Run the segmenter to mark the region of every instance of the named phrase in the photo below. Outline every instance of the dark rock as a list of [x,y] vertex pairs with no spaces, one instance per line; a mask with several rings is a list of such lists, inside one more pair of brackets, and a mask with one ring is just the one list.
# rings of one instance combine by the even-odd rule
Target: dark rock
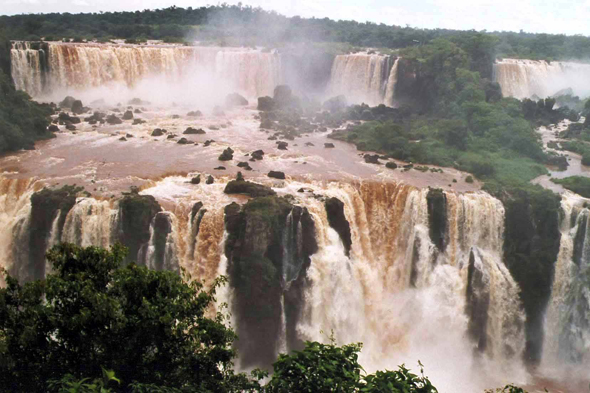
[[257,150],[251,153],[251,158],[254,160],[263,160],[265,154],[263,150]]
[[366,154],[364,156],[364,161],[367,163],[380,165],[379,159],[379,155],[375,154],[376,155]]
[[278,143],[277,141],[277,148],[280,150],[287,150],[288,143],[286,142],[279,141]]
[[145,120],[136,118],[135,120],[134,118],[132,125],[137,125],[146,123],[146,121]]
[[390,162],[392,161],[385,163],[386,168],[393,169],[397,169],[398,165],[394,162]]
[[214,140],[208,140],[204,142],[204,146],[206,147],[211,145],[212,142],[213,144]]
[[181,144],[189,144],[189,142],[186,138],[182,138],[176,143]]
[[189,117],[200,117],[202,116],[202,112],[198,110],[196,111],[192,111],[188,112],[186,116]]
[[176,138],[177,135],[175,134],[169,134],[166,139],[168,140]]
[[335,145],[332,143],[324,143],[324,147],[327,148],[335,148]]
[[339,234],[345,249],[346,255],[349,256],[352,243],[351,231],[350,230],[350,225],[346,218],[344,211],[344,203],[336,198],[333,197],[326,200],[325,204],[329,225]]
[[130,120],[134,118],[133,112],[129,110],[128,110],[123,114],[122,119],[125,120]]
[[118,139],[120,140],[118,141],[127,141],[126,137],[122,137]]
[[56,125],[52,124],[48,127],[48,131],[51,132],[57,132],[59,131],[59,127]]
[[202,129],[197,129],[190,127],[189,127],[182,133],[185,134],[192,134],[197,135],[206,134],[206,132]]
[[240,162],[236,165],[239,167],[247,170],[252,170],[252,169],[249,164],[248,162]]
[[278,179],[284,180],[285,179],[285,175],[284,172],[276,171],[271,171],[268,173],[268,177]]
[[139,114],[144,113],[139,109],[135,109],[134,112],[134,114]]
[[427,197],[427,202],[429,221],[429,232],[431,240],[440,252],[444,252],[447,242],[447,202],[446,195],[443,190],[439,189],[430,188]]
[[59,103],[59,107],[64,108],[72,108],[73,105],[76,100],[74,97],[68,96],[64,98],[64,100]]
[[237,106],[247,106],[248,102],[244,97],[237,93],[233,93],[226,96],[225,102],[228,107]]
[[67,130],[72,131],[76,130],[76,126],[75,126],[71,124],[66,124],[66,126],[65,126]]
[[209,175],[206,180],[206,184],[209,185],[214,183],[214,179],[213,176]]
[[162,129],[158,128],[157,128],[155,129],[154,129],[151,135],[153,137],[158,137],[163,135],[166,131]]
[[234,151],[229,147],[225,149],[219,157],[218,159],[221,161],[228,161],[233,159],[233,155]]
[[214,168],[214,170],[226,170],[226,167],[222,166],[217,166],[219,167]]
[[231,180],[226,186],[223,193],[230,194],[244,194],[253,197],[273,196],[277,193],[269,187],[255,183],[247,181],[237,180]]
[[127,133],[126,136],[126,138],[133,138],[134,136],[134,135]]
[[403,165],[403,168],[408,170],[413,168],[415,166],[412,164],[405,164],[407,165]]
[[258,104],[257,109],[260,111],[270,111],[274,110],[275,106],[275,104],[273,98],[266,96],[264,97],[259,97],[258,100]]
[[311,147],[315,146],[314,144],[310,142],[306,142],[305,145],[307,147]]
[[74,114],[81,114],[86,112],[88,108],[84,108],[82,102],[79,100],[75,100],[72,104],[71,109]]
[[196,184],[200,184],[201,180],[201,176],[200,174],[196,176],[191,179],[191,184],[198,185]]
[[122,124],[123,121],[115,115],[114,114],[110,114],[112,115],[107,116],[106,121],[108,124],[113,125]]

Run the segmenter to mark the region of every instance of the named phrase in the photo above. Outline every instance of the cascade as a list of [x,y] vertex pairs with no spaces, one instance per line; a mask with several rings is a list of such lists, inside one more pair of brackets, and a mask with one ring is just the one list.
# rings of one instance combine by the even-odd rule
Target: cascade
[[397,81],[397,57],[394,61],[392,57],[375,54],[350,54],[336,56],[332,68],[331,76],[328,88],[328,92],[329,96],[345,95],[350,103],[365,103],[371,106],[382,104],[390,106],[394,105],[394,97],[395,85]]
[[273,88],[281,82],[281,68],[279,55],[275,53],[265,53],[255,50],[233,48],[225,49],[212,47],[152,46],[96,44],[44,43],[48,50],[32,48],[29,42],[14,42],[12,49],[12,76],[18,89],[24,90],[35,97],[44,97],[59,89],[61,95],[73,91],[78,92],[93,88],[113,86],[122,86],[133,89],[139,86],[149,78],[164,78],[167,84],[192,83],[201,92],[207,83],[211,84],[211,78],[228,93],[236,91],[250,98],[266,95],[272,95]]
[[588,353],[590,347],[590,295],[589,291],[590,275],[590,234],[589,221],[590,211],[586,205],[588,200],[567,191],[562,200],[562,207],[564,215],[561,221],[561,242],[555,272],[551,297],[546,315],[546,328],[544,358],[544,363],[549,366],[557,366],[565,364],[577,364],[586,368],[590,361]]
[[499,83],[505,97],[514,97],[519,99],[536,97],[545,98],[555,94],[562,90],[572,88],[576,96],[585,97],[590,94],[590,85],[587,81],[590,74],[590,64],[570,62],[554,62],[514,59],[504,59],[494,64],[494,80]]

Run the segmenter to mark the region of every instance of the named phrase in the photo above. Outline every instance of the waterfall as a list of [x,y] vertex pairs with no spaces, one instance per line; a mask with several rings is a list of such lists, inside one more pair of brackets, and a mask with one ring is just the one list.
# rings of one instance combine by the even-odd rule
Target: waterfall
[[578,364],[586,368],[590,363],[589,351],[590,347],[590,236],[589,220],[590,211],[587,207],[588,200],[567,191],[562,200],[562,207],[564,214],[561,224],[561,243],[555,270],[554,280],[551,297],[546,315],[546,328],[544,357],[543,361],[548,365]]
[[[429,374],[442,391],[454,391],[452,387],[461,380],[459,391],[473,391],[497,382],[492,376],[502,375],[522,381],[520,358],[524,349],[524,315],[518,296],[519,289],[502,261],[504,209],[499,201],[484,193],[442,193],[441,203],[429,205],[429,189],[418,189],[404,184],[371,182],[359,183],[301,183],[289,181],[284,191],[306,187],[323,199],[296,194],[292,210],[285,213],[279,244],[281,249],[280,296],[277,300],[278,327],[274,353],[293,349],[302,340],[325,340],[331,330],[339,343],[364,342],[361,362],[368,371],[393,367],[404,362],[410,366],[419,359],[428,365]],[[228,237],[224,227],[224,207],[237,199],[223,193],[226,181],[222,179],[211,185],[190,185],[186,177],[174,176],[155,182],[140,194],[154,196],[162,208],[149,222],[149,241],[142,245],[138,256],[139,262],[153,268],[177,270],[182,267],[194,278],[209,284],[220,274],[228,274],[228,259],[223,251]],[[59,212],[48,231],[48,247],[60,240],[83,245],[110,246],[119,238],[120,207],[117,201],[80,197],[66,215],[61,233],[59,227]],[[30,217],[30,196],[42,186],[34,181],[0,179],[0,219],[4,224],[1,232],[2,266],[18,273],[22,257],[14,249],[25,238]],[[334,198],[342,201],[345,218],[349,222],[352,244],[348,255],[338,232],[330,225],[323,198]],[[317,247],[308,266],[302,265],[306,232],[302,223],[303,211],[314,222]],[[232,287],[220,291],[218,309],[227,302],[234,311],[237,304]],[[432,209],[440,209],[442,241],[432,236]],[[233,312],[232,323],[236,329],[240,324],[239,313]],[[479,370],[489,370],[489,377]]]
[[[164,78],[166,84],[192,84],[203,94],[207,94],[208,84],[223,88],[225,94],[236,91],[247,97],[253,98],[264,95],[272,95],[274,87],[281,83],[281,64],[279,54],[249,49],[229,48],[170,46],[147,46],[100,44],[44,43],[48,49],[45,61],[45,49],[33,49],[30,42],[14,42],[12,48],[12,76],[18,89],[24,90],[35,97],[53,96],[55,90],[65,93],[112,86],[121,86],[131,89],[136,88],[149,79]],[[46,60],[47,70],[43,69]]]
[[332,68],[331,77],[328,88],[328,94],[331,96],[343,95],[347,97],[348,101],[354,103],[365,103],[371,106],[382,104],[393,106],[394,91],[397,80],[397,58],[392,65],[390,56],[386,56],[375,54],[350,54],[336,56]]
[[556,62],[510,59],[504,59],[494,64],[494,72],[495,80],[500,84],[504,97],[514,97],[519,99],[536,97],[545,98],[555,94],[562,90],[571,88],[575,95],[582,97],[590,96],[590,86],[588,82],[590,74],[590,64],[570,62]]

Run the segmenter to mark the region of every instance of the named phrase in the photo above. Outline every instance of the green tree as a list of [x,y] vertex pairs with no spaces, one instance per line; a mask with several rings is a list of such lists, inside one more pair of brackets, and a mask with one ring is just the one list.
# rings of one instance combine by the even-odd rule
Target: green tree
[[225,326],[222,313],[208,319],[205,314],[215,301],[215,289],[224,280],[218,280],[211,290],[205,291],[197,281],[186,282],[175,272],[150,270],[133,264],[120,267],[127,251],[120,246],[115,246],[109,251],[93,247],[81,248],[67,243],[54,247],[46,256],[54,271],[45,279],[21,285],[5,273],[7,287],[0,290],[0,385],[9,391],[46,392],[48,380],[58,380],[68,373],[75,380],[101,378],[103,367],[113,371],[121,381],[121,391],[127,391],[130,383],[137,382],[144,384],[197,391],[226,392],[244,389],[250,386],[247,377],[233,373],[232,361],[235,355],[232,344],[236,337],[232,330]]

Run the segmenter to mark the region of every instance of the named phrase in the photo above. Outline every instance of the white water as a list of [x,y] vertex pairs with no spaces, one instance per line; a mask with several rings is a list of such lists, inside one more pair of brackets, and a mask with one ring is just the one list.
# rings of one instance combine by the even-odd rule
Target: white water
[[528,60],[504,59],[494,65],[495,80],[500,84],[504,97],[514,97],[519,99],[530,98],[535,95],[540,98],[545,98],[551,96],[564,89],[571,88],[575,94],[582,98],[590,95],[590,64],[570,62],[552,62]]
[[346,96],[349,103],[365,103],[371,106],[382,104],[393,106],[394,102],[394,91],[397,80],[397,59],[392,67],[389,56],[374,54],[351,54],[336,56],[332,68],[331,77],[328,89],[328,95],[333,96],[342,95]]

